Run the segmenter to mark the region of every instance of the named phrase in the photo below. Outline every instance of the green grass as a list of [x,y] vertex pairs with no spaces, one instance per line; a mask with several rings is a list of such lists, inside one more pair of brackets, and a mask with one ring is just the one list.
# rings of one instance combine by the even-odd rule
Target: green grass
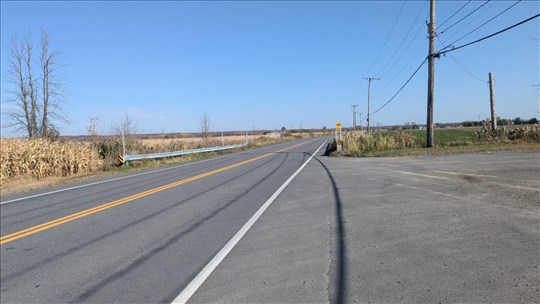
[[[439,146],[444,147],[453,146],[472,145],[476,141],[474,135],[475,129],[469,128],[449,128],[447,129],[434,129],[434,146]],[[427,134],[426,135],[427,130],[408,130],[407,132],[411,134],[417,143],[422,144],[425,146]]]
[[469,153],[493,151],[540,151],[540,127],[536,125],[531,127],[508,130],[502,129],[495,135],[480,128],[454,128],[434,129],[434,143],[432,148],[426,148],[426,130],[415,130],[376,132],[369,135],[365,133],[348,133],[344,135],[344,151],[335,155],[354,157],[374,157],[420,155],[432,155],[454,153]]
[[[385,157],[408,156],[442,155],[461,153],[477,153],[490,152],[513,151],[535,151],[540,152],[540,144],[534,143],[486,143],[486,144],[463,146],[438,146],[431,148],[411,148],[394,150],[376,151],[367,152],[360,155],[363,157]],[[353,156],[351,155],[337,154],[339,156]]]

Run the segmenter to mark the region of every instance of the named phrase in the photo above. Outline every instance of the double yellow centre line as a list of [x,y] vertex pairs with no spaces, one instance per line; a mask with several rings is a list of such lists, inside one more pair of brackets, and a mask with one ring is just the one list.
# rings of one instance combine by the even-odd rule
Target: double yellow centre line
[[107,203],[88,209],[66,216],[34,226],[22,230],[0,237],[0,245],[2,245],[27,236],[73,221],[77,219],[115,207],[137,199],[141,198],[181,185],[194,181],[234,168],[262,159],[274,154],[295,148],[306,143],[304,142],[293,146],[272,152],[237,163],[201,174],[185,179],[158,187],[139,193],[114,201]]

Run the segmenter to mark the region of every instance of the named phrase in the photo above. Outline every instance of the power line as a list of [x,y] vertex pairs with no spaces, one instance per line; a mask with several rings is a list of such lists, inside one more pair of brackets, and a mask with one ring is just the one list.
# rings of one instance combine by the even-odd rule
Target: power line
[[[374,93],[374,96],[378,94],[389,86],[403,71],[403,70],[409,66],[421,51],[425,48],[426,43],[422,46],[423,47],[414,53],[414,54],[407,62],[390,80],[386,82],[383,88]],[[396,59],[392,65],[389,70],[383,72],[382,76],[386,75],[387,73],[395,68],[397,63],[402,61],[401,60],[404,56],[418,36],[422,30],[424,25],[421,23],[413,38],[401,53],[401,55]],[[426,1],[420,12],[421,13],[429,0]],[[376,83],[373,89],[377,89],[380,83]],[[429,11],[426,12],[429,14]]]
[[[467,73],[474,78],[482,82],[483,83],[485,83],[485,81],[475,75],[463,66],[451,53],[448,53],[453,60]],[[437,38],[441,44],[445,47],[445,43],[441,40],[441,38],[437,36]]]
[[[387,62],[380,70],[376,75],[381,75],[381,73],[385,70],[389,63],[393,61],[393,59],[403,44],[407,39],[414,26],[418,20],[427,3],[425,0],[424,4],[411,25],[407,33],[402,40],[399,45],[394,52],[390,57],[390,58]],[[416,37],[416,35],[413,39],[413,42]]]
[[358,84],[358,88],[355,94],[354,93],[353,102],[357,101],[356,100],[356,99],[358,96],[362,87],[363,81],[363,77],[360,81],[359,86]]
[[487,3],[491,1],[492,0],[486,0],[486,1],[474,10],[468,14],[452,24],[445,29],[440,31],[439,34],[442,34],[454,26],[470,16],[487,4]]
[[377,91],[372,95],[377,96],[378,96],[378,94],[386,89],[402,72],[409,66],[422,50],[424,50],[428,44],[428,42],[425,42],[420,49],[416,52],[414,56],[410,58],[408,62],[396,73],[394,77],[389,80],[381,89]]
[[[410,32],[414,26],[429,0],[425,0],[423,5],[411,26],[405,37],[400,44],[394,53],[390,58],[391,58],[380,71],[381,74],[384,70],[392,60],[392,57],[394,57],[401,47],[410,33]],[[418,36],[423,27],[422,24],[416,32],[412,39],[407,45],[397,60],[393,64],[388,71],[383,72],[386,74],[394,68],[396,63],[400,61],[415,40]],[[375,61],[373,62],[368,71],[372,69],[378,59],[390,37],[399,18],[402,12],[405,2],[404,1],[397,18],[394,23],[390,32],[387,37],[385,42],[378,55]],[[364,82],[361,81],[356,92],[354,96],[353,101],[355,101],[359,94],[362,88]],[[366,101],[365,96],[359,99],[359,103],[364,104]],[[400,74],[406,66],[411,62],[413,58],[411,58],[407,65],[403,68],[397,73]],[[376,83],[375,88],[379,85]],[[392,78],[395,79],[398,75]]]
[[[460,25],[462,25],[458,30],[456,25],[455,31],[453,30],[451,31],[452,35],[448,38],[445,40],[450,41],[451,41],[458,37],[460,37],[464,31],[468,31],[480,20],[484,20],[480,17],[482,17],[488,13],[496,6],[504,2],[490,1],[482,10],[477,12],[474,17],[469,19],[469,21],[465,22],[465,21]],[[445,38],[447,37],[445,32]]]
[[444,55],[445,54],[465,47],[482,41],[502,33],[528,22],[540,16],[540,14],[536,14],[536,15],[522,21],[504,29],[497,32],[484,37],[468,43],[457,47],[451,46],[451,45],[446,47],[451,47],[451,49],[447,50],[442,50],[434,54],[435,57],[440,57],[440,55]]
[[427,60],[428,58],[426,57],[418,67],[409,78],[395,94],[385,103],[379,108],[370,114],[371,115],[375,114],[381,110],[391,102],[407,85],[417,73]]
[[368,73],[369,73],[379,58],[387,43],[391,35],[392,34],[396,24],[399,19],[402,12],[404,5],[405,7],[406,0],[404,0],[397,17],[394,22],[389,33],[386,38],[386,39],[376,58],[368,70],[367,74]]
[[[397,59],[393,62],[389,69],[385,70],[384,68],[378,73],[381,77],[386,75],[396,67],[398,62],[401,62],[401,60],[411,46],[416,40],[423,28],[422,21],[419,27],[414,36],[407,45],[404,50],[399,53],[401,53]],[[409,66],[409,65],[421,50],[418,50],[415,54],[391,79],[389,82],[385,82],[384,81],[385,85],[383,89],[387,87],[394,79],[398,77],[405,68]],[[413,22],[413,27],[416,22],[418,18],[422,13],[425,7],[429,0],[426,0],[420,11],[416,18],[415,22]],[[376,83],[373,89],[377,89],[380,83]],[[395,53],[391,56],[394,57],[398,50],[400,49],[398,48]],[[377,95],[382,89],[377,91],[374,95]],[[391,61],[390,59],[385,66],[386,67]],[[403,39],[402,43],[405,41]]]
[[460,38],[454,41],[451,45],[463,39],[471,34],[488,23],[495,19],[522,1],[523,0],[518,0],[518,1],[498,14],[485,22],[471,31]]
[[470,0],[467,2],[453,14],[444,21],[439,25],[441,27],[452,18],[457,14],[471,2],[473,0]]
[[480,82],[485,83],[485,80],[483,80],[477,76],[475,75],[464,67],[451,53],[449,53],[450,57],[467,73],[474,78],[480,81]]

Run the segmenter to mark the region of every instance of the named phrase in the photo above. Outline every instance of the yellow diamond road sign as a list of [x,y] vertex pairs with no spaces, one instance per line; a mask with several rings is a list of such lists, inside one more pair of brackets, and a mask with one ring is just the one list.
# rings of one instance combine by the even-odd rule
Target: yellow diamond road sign
[[341,122],[338,121],[336,124],[336,129],[341,129]]

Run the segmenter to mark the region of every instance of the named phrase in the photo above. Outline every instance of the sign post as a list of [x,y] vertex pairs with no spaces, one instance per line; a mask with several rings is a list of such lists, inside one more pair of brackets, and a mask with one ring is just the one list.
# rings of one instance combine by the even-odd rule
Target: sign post
[[341,126],[342,126],[341,122],[338,121],[336,124],[335,139],[337,147],[337,151],[340,152],[343,150],[343,142],[341,132]]

